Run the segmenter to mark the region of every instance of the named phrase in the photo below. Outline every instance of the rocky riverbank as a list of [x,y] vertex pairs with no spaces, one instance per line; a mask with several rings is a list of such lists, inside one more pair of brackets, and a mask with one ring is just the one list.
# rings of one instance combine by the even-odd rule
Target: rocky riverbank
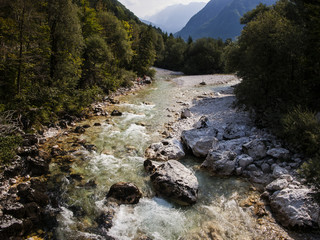
[[[236,176],[248,179],[261,193],[260,200],[262,204],[260,210],[254,211],[258,218],[266,216],[273,217],[283,226],[290,230],[314,231],[315,233],[310,235],[308,239],[317,239],[320,220],[320,208],[314,197],[316,192],[306,184],[305,180],[300,178],[297,172],[304,160],[302,155],[289,148],[275,137],[266,129],[258,129],[255,125],[249,112],[234,107],[235,97],[233,93],[233,87],[228,87],[219,92],[205,92],[193,99],[188,99],[188,92],[183,91],[183,86],[210,84],[231,82],[237,83],[237,79],[230,75],[216,76],[180,77],[173,80],[182,88],[176,98],[179,105],[168,110],[173,113],[178,112],[176,121],[167,124],[166,139],[159,143],[152,144],[146,151],[146,158],[158,161],[176,160],[181,158],[185,153],[190,152],[202,161],[201,167],[215,175],[226,177],[231,176]],[[304,233],[298,234],[290,233],[293,238],[301,239]],[[156,165],[153,171],[157,171]],[[277,230],[281,232],[282,228]]]
[[[42,238],[51,238],[52,234],[51,230],[56,226],[56,215],[59,210],[59,191],[54,192],[54,189],[48,189],[47,181],[50,176],[49,165],[53,159],[62,158],[61,167],[67,169],[72,160],[68,159],[68,152],[64,149],[60,148],[55,142],[59,138],[72,132],[77,133],[83,133],[91,126],[78,124],[83,120],[95,116],[107,116],[110,114],[106,111],[106,107],[118,103],[116,98],[121,95],[125,95],[140,89],[145,85],[152,83],[148,77],[147,82],[140,81],[135,83],[131,88],[122,88],[109,96],[106,97],[100,102],[92,104],[85,114],[80,118],[72,116],[66,116],[48,127],[44,127],[35,134],[22,134],[23,142],[12,162],[5,166],[1,166],[0,177],[0,239],[24,239],[35,236]],[[86,142],[81,140],[73,142],[74,149],[80,147],[90,151],[95,149],[95,146],[86,144]],[[86,185],[89,186],[94,185],[93,181]]]

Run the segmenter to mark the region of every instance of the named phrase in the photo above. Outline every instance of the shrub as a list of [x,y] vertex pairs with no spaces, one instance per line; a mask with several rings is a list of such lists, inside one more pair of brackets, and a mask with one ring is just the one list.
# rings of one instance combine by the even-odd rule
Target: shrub
[[314,113],[308,110],[304,110],[299,106],[292,111],[288,113],[282,118],[283,132],[282,134],[285,139],[286,140],[294,145],[299,147],[303,152],[310,156],[316,154],[319,148],[320,140],[320,124],[316,118]]
[[16,136],[10,135],[12,136],[0,136],[0,164],[8,164],[12,159],[15,155],[15,152],[18,147],[21,143],[22,142],[22,138],[20,136]]
[[[313,157],[303,164],[300,169],[299,172],[303,177],[305,177],[308,182],[313,183],[316,188],[319,189],[320,189],[320,150],[318,153],[313,156],[315,157]],[[320,203],[320,192],[319,191],[317,195],[317,199]]]

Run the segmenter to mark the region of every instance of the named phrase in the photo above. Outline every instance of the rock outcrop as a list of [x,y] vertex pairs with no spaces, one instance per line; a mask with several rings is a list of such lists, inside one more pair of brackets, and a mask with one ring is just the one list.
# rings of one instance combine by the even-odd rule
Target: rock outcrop
[[[179,162],[174,160],[170,160],[157,166],[153,164],[151,160],[146,160],[145,166],[152,166],[152,174],[150,177],[152,183],[157,193],[172,200],[177,203],[183,205],[188,205],[196,203],[198,194],[198,181],[195,175],[187,168]],[[147,170],[151,170],[148,167]]]

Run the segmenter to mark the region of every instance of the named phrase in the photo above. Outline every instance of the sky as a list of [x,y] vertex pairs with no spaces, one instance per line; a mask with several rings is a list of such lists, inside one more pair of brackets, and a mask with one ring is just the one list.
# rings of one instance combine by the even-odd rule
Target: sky
[[192,2],[208,2],[211,0],[117,0],[120,2],[125,6],[137,16],[141,18],[143,18],[147,16],[151,16],[165,8],[171,5],[180,4],[188,4]]

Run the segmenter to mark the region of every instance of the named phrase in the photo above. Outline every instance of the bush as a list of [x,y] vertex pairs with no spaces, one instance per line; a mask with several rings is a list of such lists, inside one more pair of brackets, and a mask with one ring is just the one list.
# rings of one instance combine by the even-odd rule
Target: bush
[[0,136],[0,164],[8,164],[12,159],[15,155],[16,150],[21,143],[22,142],[22,138],[19,136],[14,136],[10,135],[12,136]]
[[[300,174],[304,177],[305,177],[308,182],[313,183],[316,188],[319,189],[320,189],[320,150],[318,153],[307,162],[304,163],[301,167],[299,171]],[[317,199],[320,203],[320,192],[319,191],[317,195]]]
[[312,156],[319,151],[320,141],[320,124],[316,118],[314,113],[308,110],[304,110],[300,107],[297,107],[290,112],[285,115],[282,119],[283,132],[282,134],[286,141],[294,145],[299,147],[303,152],[310,156]]
[[[320,124],[316,118],[314,113],[310,111],[302,109],[301,107],[297,107],[292,111],[286,114],[282,119],[283,133],[282,133],[285,140],[292,144],[296,146],[311,158],[302,165],[299,171],[302,176],[306,178],[308,182],[313,184],[318,189],[320,189],[320,152],[319,148],[320,144]],[[320,191],[318,195],[318,200],[320,200]]]

